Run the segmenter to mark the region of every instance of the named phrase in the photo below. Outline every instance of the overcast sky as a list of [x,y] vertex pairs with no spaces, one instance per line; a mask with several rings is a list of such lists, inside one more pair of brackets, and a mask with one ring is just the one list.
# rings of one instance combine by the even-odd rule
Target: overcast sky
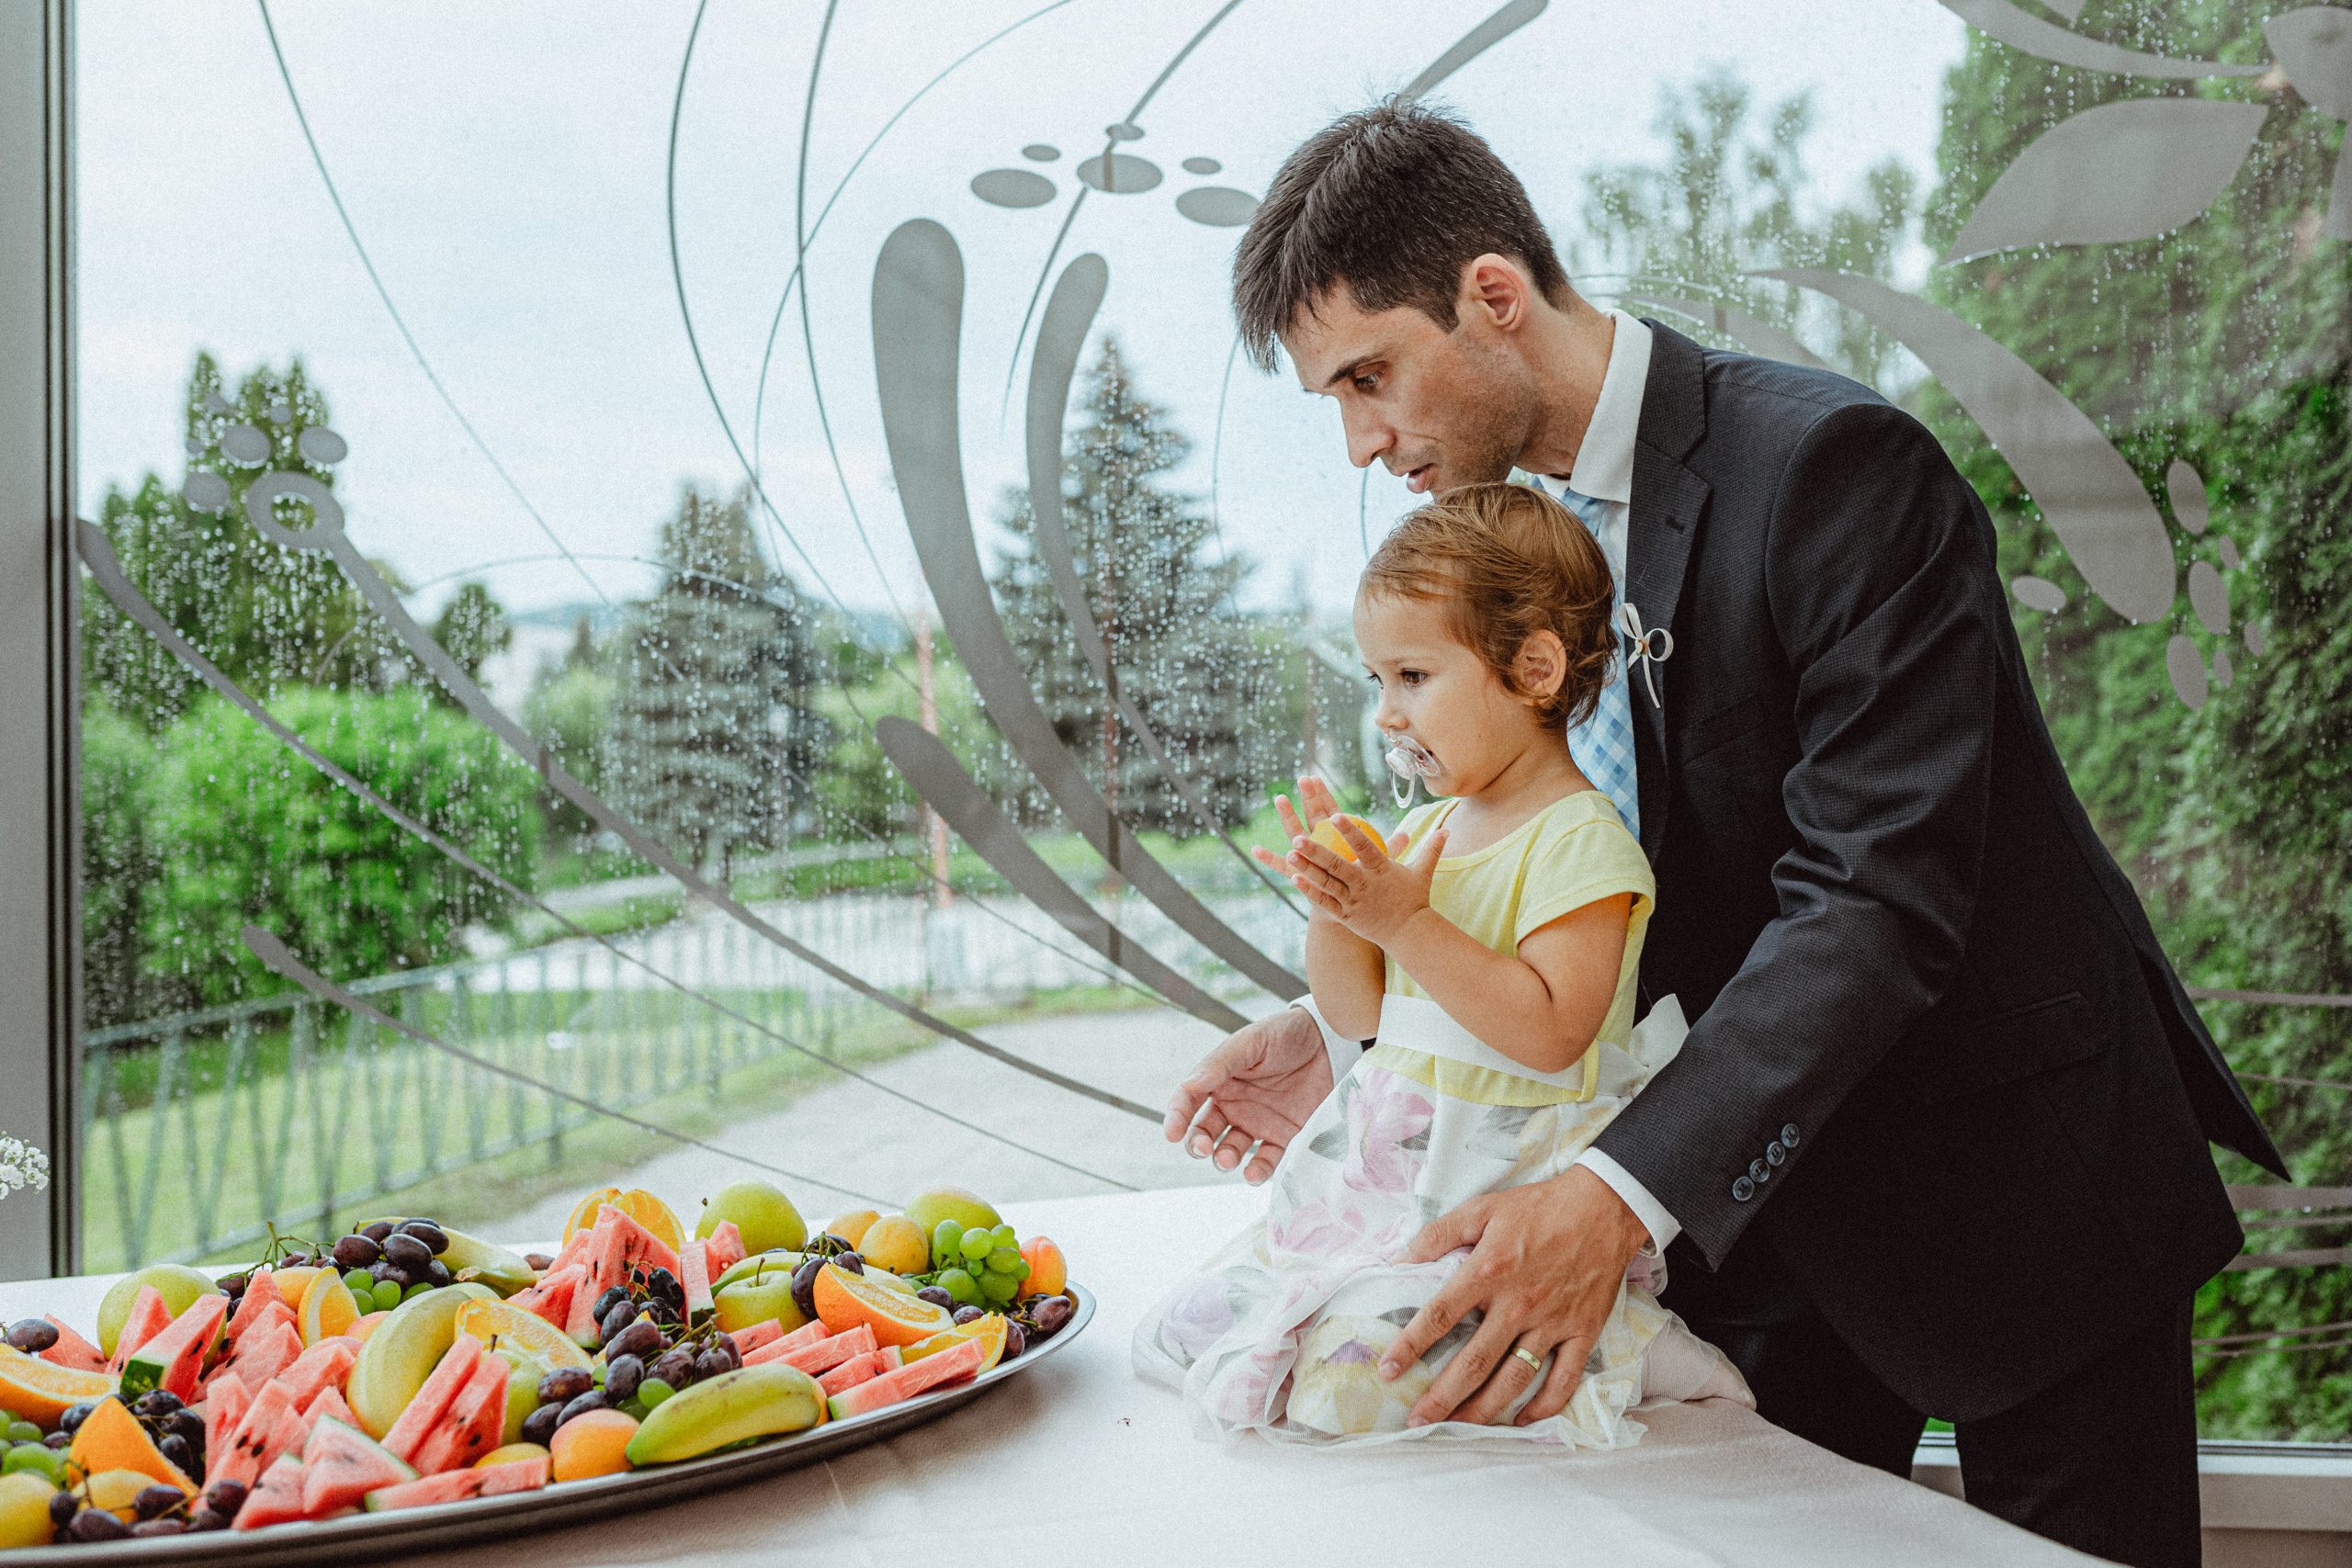
[[[646,553],[683,480],[728,489],[743,478],[690,356],[673,282],[663,203],[670,121],[692,4],[367,4],[283,0],[271,14],[327,165],[390,294],[449,393],[567,547],[583,556]],[[352,446],[336,480],[360,546],[420,583],[552,548],[435,392],[377,298],[310,158],[251,0],[83,0],[79,7],[80,483],[85,504],[151,468],[179,479],[178,396],[195,352],[210,349],[232,374],[300,355]],[[1065,0],[973,56],[903,114],[840,195],[809,256],[813,378],[795,302],[775,342],[759,434],[767,486],[798,543],[847,604],[916,604],[922,589],[882,451],[867,305],[875,254],[897,223],[929,216],[956,235],[967,271],[961,402],[970,491],[983,520],[1021,466],[1015,334],[1076,186],[1070,172],[1217,7],[1211,0]],[[1962,26],[1933,0],[1560,1],[1442,88],[1521,175],[1556,236],[1573,242],[1589,168],[1658,156],[1657,96],[1716,62],[1735,66],[1765,99],[1815,90],[1815,189],[1843,199],[1869,164],[1893,154],[1930,176],[1943,71],[1961,52]],[[1128,146],[1165,175],[1149,193],[1088,197],[1059,254],[1102,254],[1112,279],[1099,327],[1119,333],[1144,385],[1199,443],[1179,480],[1204,497],[1231,335],[1225,272],[1237,231],[1187,221],[1172,198],[1201,184],[1261,191],[1288,148],[1334,114],[1405,83],[1494,8],[1497,0],[1246,0],[1167,78]],[[801,112],[823,6],[710,0],[687,81],[678,156],[678,231],[686,288],[718,396],[748,450],[763,348],[791,262]],[[1332,405],[1242,366],[1229,379],[1216,480],[1223,537],[1262,562],[1253,597],[1284,600],[1298,568],[1319,603],[1344,604],[1359,563],[1357,474],[1345,463]],[[807,152],[810,221],[880,127],[936,72],[1046,0],[847,0],[832,23]],[[517,609],[591,598],[569,565],[545,560],[478,571]],[[1055,200],[1023,211],[985,205],[968,182],[992,167],[1030,167],[1054,182]],[[644,590],[646,570],[591,559],[586,568],[613,599]],[[1373,532],[1404,507],[1402,487],[1376,474],[1369,496]],[[847,498],[819,434],[818,386],[846,473]],[[878,573],[853,530],[852,501],[881,562]],[[1024,160],[1028,143],[1061,149],[1058,162]],[[1214,176],[1184,172],[1185,158],[1218,160]]]

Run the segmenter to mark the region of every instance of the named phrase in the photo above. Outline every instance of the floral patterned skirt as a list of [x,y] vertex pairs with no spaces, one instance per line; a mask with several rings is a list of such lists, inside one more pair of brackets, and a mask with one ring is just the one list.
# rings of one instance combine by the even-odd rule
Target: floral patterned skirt
[[[1138,1325],[1133,1348],[1138,1375],[1181,1391],[1203,1436],[1228,1437],[1250,1430],[1289,1441],[1482,1440],[1606,1449],[1632,1446],[1644,1429],[1627,1412],[1645,1398],[1750,1397],[1736,1371],[1656,1301],[1644,1272],[1623,1285],[1576,1393],[1564,1413],[1523,1427],[1441,1423],[1408,1429],[1405,1416],[1480,1322],[1473,1313],[1393,1382],[1379,1378],[1377,1363],[1403,1328],[1469,1255],[1466,1247],[1432,1263],[1405,1267],[1386,1262],[1428,1222],[1478,1194],[1561,1175],[1624,1103],[1623,1097],[1532,1107],[1481,1104],[1450,1096],[1374,1061],[1398,1059],[1385,1047],[1348,1073],[1292,1143],[1269,1186],[1269,1213],[1223,1247],[1200,1273],[1182,1282]],[[1549,1357],[1527,1396],[1549,1375]]]

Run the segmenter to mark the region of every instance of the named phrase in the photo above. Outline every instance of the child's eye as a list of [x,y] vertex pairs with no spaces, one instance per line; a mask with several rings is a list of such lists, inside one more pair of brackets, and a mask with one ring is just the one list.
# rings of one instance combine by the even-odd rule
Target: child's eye
[[1408,686],[1417,686],[1426,679],[1426,672],[1416,670],[1407,670],[1400,672],[1400,680]]

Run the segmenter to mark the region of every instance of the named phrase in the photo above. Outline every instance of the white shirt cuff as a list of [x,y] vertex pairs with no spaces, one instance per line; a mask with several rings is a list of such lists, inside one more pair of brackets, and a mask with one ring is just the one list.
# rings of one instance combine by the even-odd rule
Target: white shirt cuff
[[1597,1149],[1588,1149],[1574,1163],[1592,1170],[1624,1201],[1649,1232],[1654,1247],[1661,1254],[1680,1233],[1681,1225],[1634,1177],[1610,1156]]
[[1294,1000],[1290,1005],[1306,1010],[1320,1031],[1330,1063],[1334,1088],[1345,1077],[1364,1052],[1361,1041],[1335,1032],[1320,1012],[1310,995]]

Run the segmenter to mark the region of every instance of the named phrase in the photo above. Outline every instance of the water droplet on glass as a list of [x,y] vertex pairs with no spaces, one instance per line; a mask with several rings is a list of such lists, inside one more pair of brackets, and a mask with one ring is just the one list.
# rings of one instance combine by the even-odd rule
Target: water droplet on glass
[[1022,155],[1035,163],[1052,163],[1060,157],[1060,150],[1053,145],[1040,142],[1034,142],[1022,147]]
[[1105,133],[1111,140],[1123,141],[1141,139],[1145,133],[1142,129],[1128,122],[1117,122],[1105,127]]
[[2013,593],[2019,603],[2031,609],[2052,615],[2063,608],[2068,600],[2064,592],[2055,584],[2037,576],[2022,575],[2014,580],[2011,585]]
[[250,465],[265,461],[270,457],[272,448],[268,437],[251,424],[239,423],[229,427],[221,434],[220,445],[223,453],[235,462]]
[[2168,495],[2175,515],[2191,535],[2202,536],[2210,523],[2210,505],[2201,478],[2194,468],[2177,457],[2166,468],[2166,481]]
[[208,443],[201,435],[191,434],[187,437],[184,445],[187,454],[191,457],[201,456],[207,448]]
[[2212,661],[2212,677],[2214,684],[2221,687],[2228,687],[2233,680],[2233,667],[2227,648],[2216,648]]
[[1201,186],[1183,192],[1177,197],[1175,205],[1180,214],[1193,221],[1213,227],[1236,227],[1247,224],[1260,205],[1256,198],[1242,190],[1222,186]]
[[189,475],[183,485],[182,495],[187,503],[198,511],[209,513],[218,513],[226,509],[232,500],[230,487],[221,476],[209,471],[199,471]]
[[1186,172],[1198,175],[1212,175],[1220,172],[1222,165],[1218,160],[1204,156],[1196,155],[1183,159],[1182,165]]
[[283,404],[277,404],[268,409],[267,417],[274,423],[280,425],[291,423],[293,417],[293,412],[290,407]]
[[2194,642],[2186,635],[2175,634],[2168,642],[2166,651],[2166,668],[2172,685],[2182,702],[2194,712],[2205,705],[2210,694],[2204,665]]
[[298,439],[298,450],[302,457],[311,463],[326,466],[341,462],[348,454],[347,442],[337,433],[324,425],[311,425],[303,430]]
[[2233,571],[2241,566],[2240,553],[2233,538],[2224,536],[2218,537],[2218,553],[2224,568]]
[[2211,563],[2200,560],[2190,564],[2187,579],[2187,591],[2192,610],[2208,631],[2219,636],[2227,632],[2229,626],[2229,592],[2226,582]]
[[2258,623],[2250,623],[2245,627],[2244,637],[2248,650],[2257,658],[2262,657],[2267,651],[2267,630]]
[[983,171],[971,178],[970,188],[980,199],[1002,208],[1023,209],[1038,207],[1053,200],[1057,191],[1052,181],[1031,171],[1014,168],[1000,168]]
[[1162,174],[1156,164],[1138,157],[1122,153],[1091,154],[1077,163],[1076,171],[1080,180],[1092,189],[1108,194],[1134,194],[1148,191],[1161,183]]

